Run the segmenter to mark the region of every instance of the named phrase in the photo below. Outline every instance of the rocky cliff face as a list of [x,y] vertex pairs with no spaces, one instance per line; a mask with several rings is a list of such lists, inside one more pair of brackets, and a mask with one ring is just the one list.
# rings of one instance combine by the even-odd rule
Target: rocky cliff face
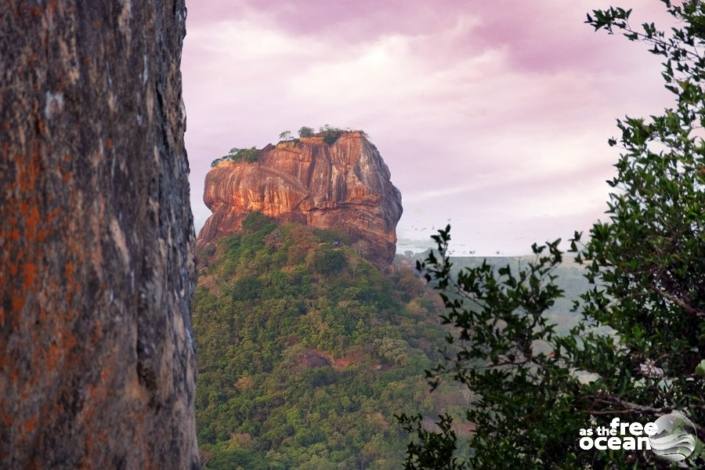
[[188,166],[183,140],[185,124],[181,96],[180,57],[185,27],[184,0],[144,1],[121,0],[39,1],[7,0],[0,14],[0,468],[189,468],[198,466],[193,414],[194,356],[190,330],[190,306],[194,280],[192,216],[189,209]]
[[369,142],[362,132],[344,132],[333,144],[327,144],[321,136],[308,137],[265,147],[255,161],[232,162],[227,160],[219,163],[207,174],[203,201],[213,212],[198,236],[198,245],[202,247],[225,235],[238,231],[248,212],[257,211],[279,220],[293,221],[316,227],[341,231],[350,236],[353,244],[362,254],[377,264],[383,265],[391,262],[395,252],[396,238],[395,227],[402,213],[401,196],[397,188],[390,182],[390,172],[375,146]]

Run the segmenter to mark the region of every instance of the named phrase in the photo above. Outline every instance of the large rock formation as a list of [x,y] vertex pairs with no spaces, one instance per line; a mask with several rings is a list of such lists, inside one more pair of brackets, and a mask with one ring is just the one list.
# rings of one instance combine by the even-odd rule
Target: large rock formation
[[204,201],[213,212],[198,236],[198,246],[205,246],[221,237],[238,231],[248,212],[257,211],[279,220],[293,221],[317,227],[345,232],[351,237],[353,244],[364,256],[381,265],[390,263],[394,257],[396,242],[395,227],[402,213],[401,196],[397,188],[390,182],[390,172],[375,146],[369,142],[362,131],[343,132],[332,144],[326,143],[322,136],[307,137],[264,147],[255,161],[220,161],[206,176]]
[[192,218],[189,205],[188,164],[183,142],[185,124],[181,94],[180,56],[185,28],[184,0],[132,0],[48,1],[7,0],[0,11],[0,468],[145,468],[184,469],[198,466],[193,414],[194,356],[190,330],[190,307],[194,278]]

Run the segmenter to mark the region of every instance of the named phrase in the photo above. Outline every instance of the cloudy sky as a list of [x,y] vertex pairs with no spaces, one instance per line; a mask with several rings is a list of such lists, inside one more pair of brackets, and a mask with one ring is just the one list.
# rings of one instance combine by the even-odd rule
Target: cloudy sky
[[[615,118],[625,115],[644,115],[657,112],[670,101],[660,82],[659,59],[624,38],[594,32],[583,23],[586,11],[616,3],[599,0],[295,0],[191,0],[182,66],[188,122],[186,142],[190,160],[192,202],[197,231],[210,213],[202,202],[203,182],[211,161],[233,147],[262,146],[275,141],[280,131],[327,124],[364,129],[380,150],[403,197],[404,214],[397,229],[401,250],[425,244],[433,229],[452,222],[456,253],[472,251],[482,255],[527,253],[531,242],[570,236],[575,229],[585,229],[603,213],[608,188],[604,181],[611,176],[617,155],[605,142],[615,133]],[[618,4],[635,7],[634,23],[665,17],[659,0],[635,0]]]

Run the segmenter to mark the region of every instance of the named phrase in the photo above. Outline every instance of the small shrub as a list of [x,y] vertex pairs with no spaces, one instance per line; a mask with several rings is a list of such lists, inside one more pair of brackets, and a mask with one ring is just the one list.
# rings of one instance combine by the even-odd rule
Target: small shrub
[[301,138],[314,136],[315,133],[313,128],[305,126],[303,126],[299,129],[298,133]]
[[211,164],[211,167],[215,167],[216,166],[221,162],[227,158],[228,157],[219,157],[221,158],[214,159]]
[[319,129],[319,135],[321,135],[323,139],[326,144],[330,145],[334,144],[337,140],[345,131],[342,129],[328,126],[330,125],[325,125]]
[[228,154],[222,157],[216,159],[211,162],[211,167],[215,167],[223,161],[241,162],[245,162],[252,163],[258,161],[262,151],[254,147],[250,147],[252,148],[246,149],[232,148]]
[[331,274],[339,272],[348,265],[344,253],[340,250],[324,250],[326,249],[316,252],[314,257],[313,264],[315,271],[321,274]]
[[236,281],[232,289],[232,297],[234,301],[252,300],[259,299],[263,286],[260,280],[255,277],[245,277]]
[[242,161],[251,163],[256,162],[259,158],[261,151],[254,147],[249,148],[251,149],[243,149],[239,150],[236,154],[229,158],[231,161],[238,162],[242,162]]
[[258,232],[263,232],[263,235],[268,234],[278,226],[274,220],[260,212],[252,211],[245,218],[242,223],[243,232],[250,234]]

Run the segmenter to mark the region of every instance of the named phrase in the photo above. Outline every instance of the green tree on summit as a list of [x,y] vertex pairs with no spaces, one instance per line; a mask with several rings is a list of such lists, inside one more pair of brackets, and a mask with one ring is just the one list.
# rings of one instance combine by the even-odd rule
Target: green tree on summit
[[298,133],[300,138],[308,137],[312,137],[315,133],[314,129],[310,128],[312,127],[303,126],[299,129]]

